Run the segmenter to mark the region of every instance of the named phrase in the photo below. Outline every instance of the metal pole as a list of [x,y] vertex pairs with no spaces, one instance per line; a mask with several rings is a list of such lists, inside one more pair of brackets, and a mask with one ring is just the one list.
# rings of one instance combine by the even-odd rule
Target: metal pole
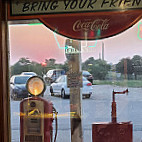
[[112,123],[117,123],[116,109],[115,95],[115,94],[114,90],[112,96],[113,96],[112,101],[113,99],[112,104],[112,110],[111,115]]
[[127,89],[122,92],[115,92],[113,89],[112,100],[112,108],[111,117],[112,123],[117,123],[117,118],[116,105],[115,98],[115,94],[125,94],[125,92],[128,96],[128,89]]

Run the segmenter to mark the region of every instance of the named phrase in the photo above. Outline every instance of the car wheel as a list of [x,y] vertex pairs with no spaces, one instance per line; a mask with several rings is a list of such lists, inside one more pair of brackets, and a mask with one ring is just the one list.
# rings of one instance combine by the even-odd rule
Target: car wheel
[[92,79],[90,81],[93,85],[93,79]]
[[88,98],[92,97],[91,96],[91,94],[89,94],[85,97]]
[[54,96],[53,89],[51,86],[50,89],[51,96]]
[[17,94],[16,93],[12,93],[12,96],[11,96],[13,100],[17,100]]
[[65,90],[63,88],[61,91],[61,96],[62,98],[66,98]]

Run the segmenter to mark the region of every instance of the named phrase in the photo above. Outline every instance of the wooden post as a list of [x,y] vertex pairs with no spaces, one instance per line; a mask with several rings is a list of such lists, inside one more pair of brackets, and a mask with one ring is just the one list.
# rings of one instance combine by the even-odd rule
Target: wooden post
[[10,142],[10,130],[11,132],[10,125],[10,110],[9,93],[9,75],[8,58],[8,33],[7,16],[7,0],[0,0],[0,142]]
[[66,56],[68,60],[69,69],[68,78],[68,86],[70,89],[70,106],[71,130],[71,142],[83,142],[82,125],[82,112],[81,108],[82,94],[80,88],[82,85],[81,65],[81,43],[77,41],[68,39],[66,41]]

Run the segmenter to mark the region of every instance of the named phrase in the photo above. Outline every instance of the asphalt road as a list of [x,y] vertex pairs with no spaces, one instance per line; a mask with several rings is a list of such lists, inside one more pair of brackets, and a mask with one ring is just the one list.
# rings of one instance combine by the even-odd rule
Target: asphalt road
[[[111,120],[111,109],[112,93],[113,89],[116,91],[124,91],[126,88],[108,85],[94,85],[93,88],[93,93],[91,97],[91,98],[82,100],[82,115],[83,137],[84,142],[92,142],[92,124],[95,122],[110,122]],[[142,136],[142,88],[128,88],[129,92],[128,95],[116,95],[117,109],[117,118],[118,122],[126,122],[131,121],[133,125],[133,142],[141,142]],[[49,90],[47,86],[47,88],[44,98],[52,102],[57,110],[58,112],[58,132],[57,141],[55,142],[71,142],[70,137],[71,137],[70,130],[70,119],[69,114],[68,116],[70,110],[69,108],[70,100],[68,99],[63,99],[59,97],[50,96]],[[12,142],[19,142],[20,133],[19,132],[19,128],[20,124],[19,119],[19,107],[20,101],[11,101],[11,120],[12,138]],[[55,123],[53,123],[54,127]]]

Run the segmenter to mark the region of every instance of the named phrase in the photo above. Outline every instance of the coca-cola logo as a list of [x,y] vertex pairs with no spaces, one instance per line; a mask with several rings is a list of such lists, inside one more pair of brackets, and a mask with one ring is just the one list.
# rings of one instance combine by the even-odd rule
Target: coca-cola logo
[[90,20],[84,19],[86,20],[77,20],[73,25],[73,31],[81,31],[82,30],[87,31],[92,30],[93,31],[97,31],[98,29],[102,31],[107,30],[109,27],[109,19],[97,19],[93,20],[89,19]]

